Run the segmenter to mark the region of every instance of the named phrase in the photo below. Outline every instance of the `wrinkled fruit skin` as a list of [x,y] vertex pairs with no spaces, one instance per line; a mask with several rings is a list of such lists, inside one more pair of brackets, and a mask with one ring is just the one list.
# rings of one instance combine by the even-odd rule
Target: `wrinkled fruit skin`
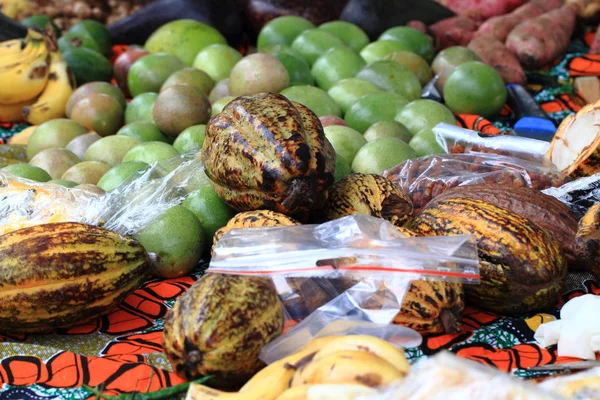
[[477,239],[481,278],[481,285],[465,285],[468,304],[502,314],[517,315],[547,309],[553,307],[561,291],[567,272],[567,266],[558,242],[551,234],[530,220],[508,210],[484,201],[466,198],[434,199],[414,219],[412,227],[417,234],[429,236],[472,234]]
[[334,183],[335,151],[325,136],[319,119],[311,110],[276,93],[261,93],[254,95],[239,97],[228,104],[221,113],[211,119],[207,126],[202,155],[207,174],[215,191],[231,206],[239,211],[250,211],[260,209],[268,209],[291,215],[308,212],[322,207],[326,201],[327,189]]
[[213,248],[221,237],[227,232],[232,229],[259,227],[286,226],[299,225],[301,224],[294,219],[283,214],[269,210],[257,210],[253,211],[241,212],[235,215],[226,225],[215,232],[213,243]]
[[584,270],[588,272],[598,279],[600,279],[600,202],[591,206],[578,223],[578,229],[575,240],[575,251],[578,259],[582,261]]
[[396,226],[401,226],[413,216],[414,208],[410,198],[397,186],[389,180],[379,175],[355,173],[345,177],[333,185],[330,189],[326,208],[327,218],[331,220],[355,214],[363,214],[386,219]]
[[283,332],[283,309],[271,281],[265,278],[212,274],[207,274],[198,280],[185,294],[180,297],[164,319],[163,342],[164,351],[177,375],[187,380],[191,380],[209,374],[214,376],[210,384],[221,388],[237,389],[265,365],[257,358],[261,348]]
[[484,201],[494,204],[499,207],[507,209],[532,221],[539,226],[554,235],[558,242],[570,268],[582,270],[581,262],[575,253],[575,236],[577,232],[578,221],[568,206],[554,197],[542,193],[538,190],[527,187],[520,187],[486,184],[475,184],[477,185],[461,186],[446,191],[436,198],[436,200],[465,197]]
[[393,323],[414,329],[423,334],[454,333],[460,332],[462,315],[465,307],[463,285],[459,283],[451,283],[447,282],[418,280],[413,281],[403,301],[401,310],[394,319]]
[[70,222],[60,222],[37,225],[16,230],[0,236],[0,330],[10,334],[48,332],[81,324],[108,312],[120,304],[126,296],[139,287],[149,275],[150,267],[148,255],[140,243],[135,240],[95,226]]

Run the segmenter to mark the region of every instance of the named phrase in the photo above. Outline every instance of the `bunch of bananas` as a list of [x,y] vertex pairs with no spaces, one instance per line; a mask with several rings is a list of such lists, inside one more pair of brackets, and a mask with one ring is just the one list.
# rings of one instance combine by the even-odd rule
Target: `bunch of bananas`
[[16,122],[24,120],[32,124],[37,125],[52,119],[64,117],[66,103],[73,91],[75,86],[74,78],[69,68],[52,39],[39,32],[30,29],[26,37],[21,39],[14,39],[0,43],[0,122]]
[[350,335],[348,336],[332,336],[314,339],[296,353],[269,365],[260,371],[241,388],[239,392],[233,393],[224,392],[197,384],[192,384],[187,394],[186,400],[243,399],[248,400],[349,400],[359,396],[377,394],[376,388],[402,378],[409,372],[410,366],[402,350],[384,340],[375,337],[362,335]]

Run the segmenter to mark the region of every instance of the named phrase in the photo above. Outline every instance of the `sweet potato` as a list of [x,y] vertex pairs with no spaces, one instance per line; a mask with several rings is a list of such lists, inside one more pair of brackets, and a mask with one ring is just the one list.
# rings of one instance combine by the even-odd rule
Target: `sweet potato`
[[441,4],[453,11],[458,15],[462,15],[477,21],[484,21],[493,16],[502,15],[509,13],[515,8],[522,5],[527,0],[436,0]]
[[473,20],[463,16],[457,16],[455,17],[447,18],[429,26],[429,30],[436,36],[437,50],[441,50],[451,46],[466,46],[471,40],[475,31],[477,30],[478,24]]
[[566,5],[560,8],[552,10],[533,19],[525,21],[516,26],[509,34],[506,41],[506,46],[510,52],[516,55],[519,60],[524,67],[533,69],[542,67],[559,57],[567,50],[571,36],[575,28],[577,7],[572,5]]
[[475,34],[474,37],[489,35],[493,36],[502,42],[504,42],[511,31],[520,23],[526,20],[534,18],[553,9],[561,7],[562,3],[561,0],[532,0],[519,7],[509,14],[499,16],[495,16],[483,22]]
[[469,43],[468,48],[474,52],[482,61],[496,69],[502,78],[506,83],[524,84],[526,80],[525,74],[518,60],[507,48],[502,42],[491,36],[481,36],[474,39]]

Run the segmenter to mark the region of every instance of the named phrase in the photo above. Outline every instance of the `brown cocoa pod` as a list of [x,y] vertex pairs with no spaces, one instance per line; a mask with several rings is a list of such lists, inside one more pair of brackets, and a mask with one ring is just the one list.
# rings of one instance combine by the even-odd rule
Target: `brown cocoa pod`
[[581,269],[581,264],[576,256],[575,247],[575,239],[578,221],[568,206],[555,198],[528,187],[522,187],[482,184],[478,184],[450,189],[430,202],[432,206],[437,202],[452,198],[468,198],[485,201],[508,210],[529,219],[552,234],[557,239],[570,267],[574,269]]

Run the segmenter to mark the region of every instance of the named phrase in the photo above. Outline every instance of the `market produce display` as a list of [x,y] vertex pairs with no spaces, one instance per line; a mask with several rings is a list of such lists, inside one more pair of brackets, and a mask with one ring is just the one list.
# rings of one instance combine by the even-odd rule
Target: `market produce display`
[[[188,1],[173,2],[171,10],[160,0],[126,18],[144,2],[122,7],[115,25],[111,2],[52,12],[31,16],[32,1],[0,1],[0,10],[24,24],[2,17],[0,87],[0,299],[0,398],[73,398],[165,390],[147,396],[196,399],[228,397],[249,399],[386,398],[390,393],[410,399],[426,359],[444,349],[526,378],[548,376],[527,368],[571,361],[568,348],[542,347],[534,334],[545,323],[558,320],[562,304],[581,294],[600,295],[598,280],[598,134],[596,122],[600,101],[580,78],[597,83],[600,61],[593,54],[595,1],[494,0],[485,5],[468,0],[426,1],[391,25],[377,2],[341,1],[320,9],[267,0],[239,2],[229,20],[216,23],[228,3],[196,5],[179,17]],[[542,118],[557,130],[545,143],[527,138],[517,150],[509,141],[540,127],[522,124],[529,118]],[[298,259],[316,241],[344,246],[348,254]],[[341,232],[330,227],[356,215],[366,216],[351,231]],[[508,387],[546,397],[546,388],[511,382]],[[473,381],[460,383],[466,391],[485,372],[457,363]],[[465,140],[447,141],[448,127],[461,127]],[[522,85],[533,100],[516,99],[510,84]],[[334,321],[366,326],[338,331]],[[320,330],[307,331],[307,325],[325,316]],[[448,365],[444,357],[430,357],[436,368]],[[267,243],[278,249],[274,255],[259,251]],[[385,224],[369,237],[368,224]],[[248,269],[228,269],[243,259]],[[457,248],[449,240],[464,240]]]

